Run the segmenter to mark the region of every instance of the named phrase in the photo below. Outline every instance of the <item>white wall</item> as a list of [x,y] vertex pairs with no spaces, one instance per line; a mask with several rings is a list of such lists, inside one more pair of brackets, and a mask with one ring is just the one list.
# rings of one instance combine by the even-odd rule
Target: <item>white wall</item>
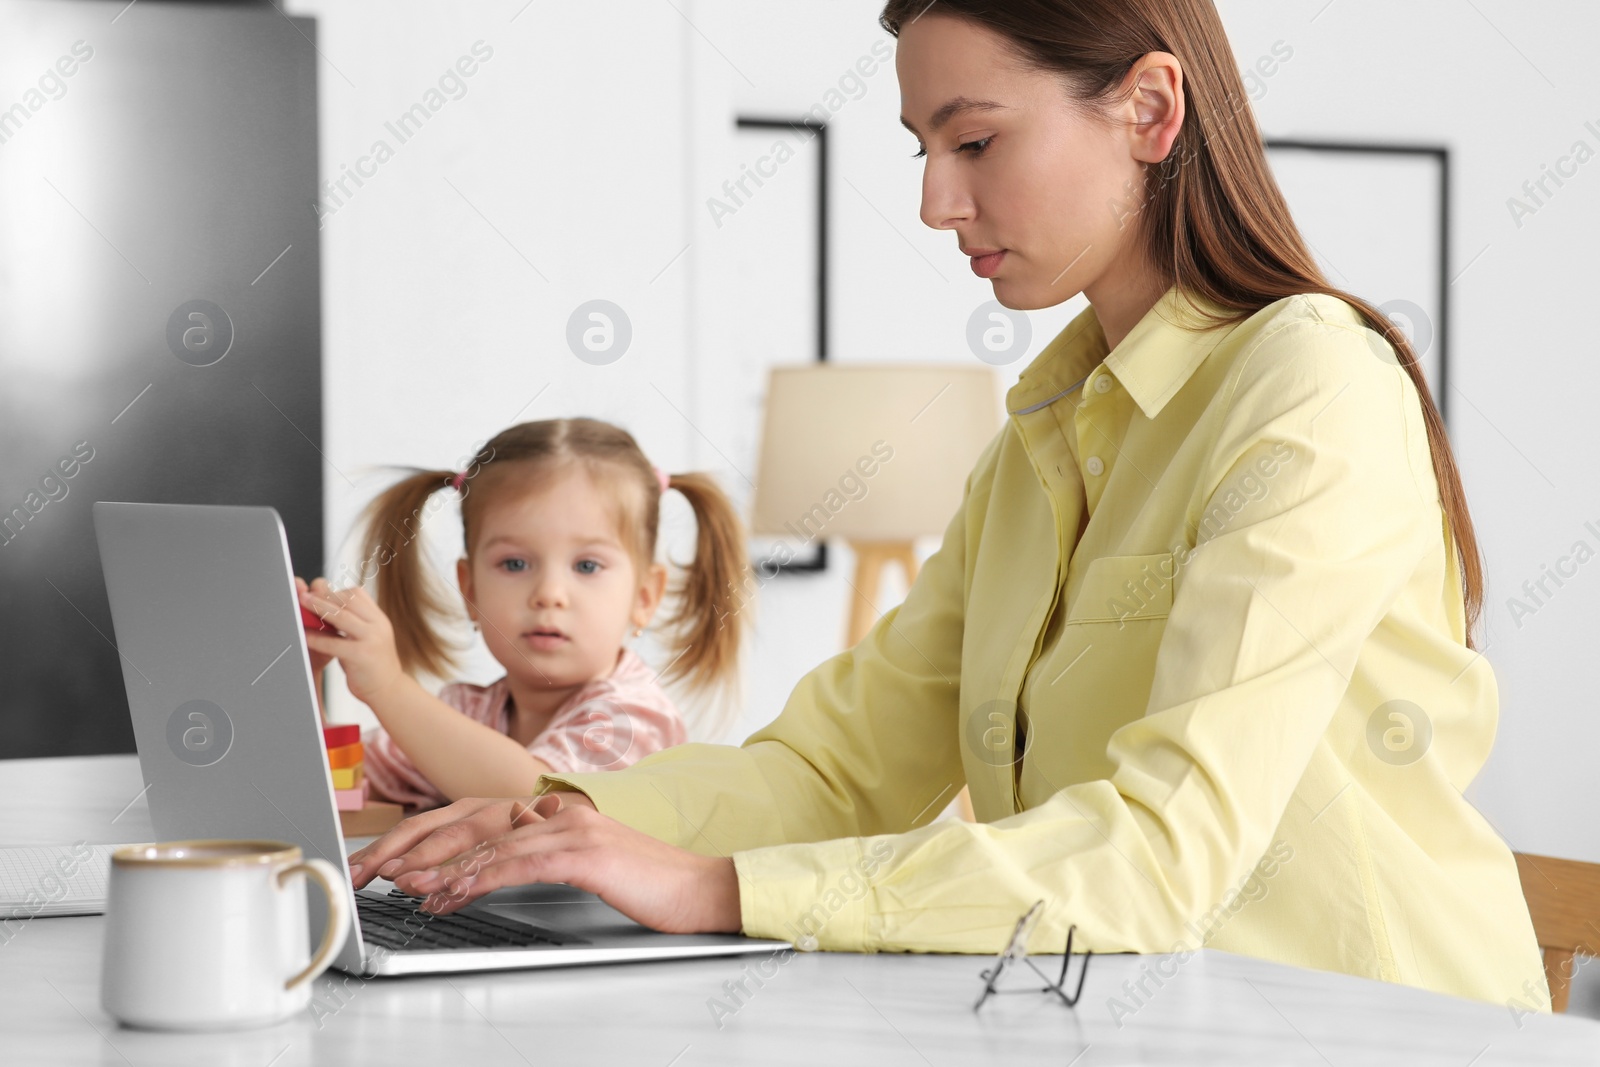
[[[582,413],[630,428],[652,459],[671,471],[695,465],[693,428],[673,408],[689,405],[690,262],[676,257],[686,240],[689,148],[685,142],[689,27],[667,4],[612,5],[432,4],[333,0],[294,7],[319,18],[323,174],[335,179],[384,139],[395,151],[351,196],[325,200],[323,227],[327,515],[330,550],[329,573],[357,560],[351,529],[358,509],[395,476],[371,466],[396,463],[455,468],[484,440],[517,421]],[[608,298],[627,310],[634,337],[623,359],[604,367],[581,362],[566,347],[566,320],[580,302]],[[478,43],[492,54],[403,145],[388,127]],[[452,502],[428,523],[441,575],[451,580],[461,543],[458,513]],[[466,677],[484,683],[504,672],[479,646]],[[337,716],[372,721],[352,700],[335,700]]]
[[[300,0],[290,10],[320,17],[324,173],[351,161],[480,37],[495,49],[460,100],[450,101],[323,227],[329,536],[333,545],[382,479],[361,476],[363,465],[395,461],[447,465],[513,420],[584,412],[626,424],[664,466],[715,470],[732,484],[717,444],[719,373],[755,343],[725,298],[732,255],[703,203],[747,160],[732,125],[736,113],[806,111],[879,39],[877,0],[622,2],[521,7],[521,1],[467,5]],[[1519,227],[1506,201],[1581,140],[1600,151],[1600,96],[1591,85],[1588,43],[1600,35],[1600,9],[1571,0],[1518,8],[1503,0],[1413,0],[1403,5],[1366,0],[1222,0],[1220,6],[1241,66],[1286,41],[1294,50],[1254,104],[1268,135],[1443,143],[1454,151],[1452,431],[1488,563],[1487,648],[1501,686],[1502,720],[1492,761],[1468,793],[1517,849],[1600,861],[1591,754],[1600,749],[1591,653],[1600,603],[1600,562],[1586,564],[1533,615],[1515,619],[1506,601],[1581,540],[1600,550],[1600,498],[1588,404],[1600,385],[1587,318],[1597,274],[1585,238],[1600,225],[1600,163],[1586,165]],[[965,358],[965,319],[990,293],[957,253],[953,235],[928,231],[917,219],[920,167],[898,119],[893,66],[881,69],[832,117],[835,359]],[[765,585],[740,735],[773,717],[800,674],[838,649],[846,601],[847,549],[837,544],[829,574]],[[634,322],[634,348],[619,363],[598,369],[575,360],[561,342],[567,314],[594,295],[622,304]],[[1083,304],[1081,298],[1034,316],[1033,348],[1003,372],[1004,386]],[[669,552],[686,557],[689,529],[681,513],[669,516]],[[800,180],[810,163],[798,158],[774,181]],[[480,681],[499,672],[483,657]]]
[[[579,8],[512,3],[455,7],[362,0],[303,0],[290,10],[319,17],[323,174],[335,180],[384,138],[395,151],[359,188],[350,178],[323,203],[327,512],[331,575],[358,560],[350,528],[358,510],[393,476],[375,464],[455,465],[475,444],[515,421],[581,413],[621,423],[668,470],[711,469],[740,503],[748,502],[742,475],[726,461],[755,420],[743,397],[730,394],[729,377],[751,346],[811,353],[810,323],[749,323],[738,316],[736,243],[704,205],[765,140],[736,134],[737,114],[805,113],[881,39],[871,5],[824,2],[761,6],[704,3],[617,2]],[[882,66],[832,120],[832,359],[966,360],[965,317],[991,294],[955,252],[954,236],[927,231],[915,217],[920,171],[897,121],[899,101],[892,65]],[[760,588],[742,714],[724,739],[737,741],[776,715],[800,676],[841,648],[853,560],[845,543],[833,543],[828,572],[769,581]],[[634,323],[634,344],[618,363],[598,368],[574,359],[563,339],[571,309],[595,296],[619,303]],[[493,53],[405,144],[386,129],[480,39]],[[796,198],[779,191],[785,182],[811,184],[812,156],[802,153],[740,210],[744,218]],[[663,552],[678,560],[692,556],[692,519],[680,498],[667,494]],[[1036,317],[1032,348],[1000,373],[1002,388],[1082,305],[1082,298]],[[458,513],[445,506],[429,522],[431,544],[444,577],[460,548]],[[331,715],[371,723],[370,713],[333,686]],[[479,648],[467,677],[483,683],[504,672]],[[885,582],[883,607],[901,599],[905,586],[894,573]],[[937,547],[936,535],[918,545],[923,557]],[[803,327],[804,341],[772,335]]]

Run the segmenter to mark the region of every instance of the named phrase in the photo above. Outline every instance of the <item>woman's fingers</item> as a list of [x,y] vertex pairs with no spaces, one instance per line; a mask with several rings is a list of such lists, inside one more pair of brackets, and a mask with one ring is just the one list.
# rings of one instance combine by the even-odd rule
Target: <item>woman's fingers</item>
[[[396,839],[392,847],[377,851],[389,835],[367,847],[374,849],[372,856],[361,860],[364,870],[370,862],[374,874],[394,880],[403,873],[433,866],[467,855],[487,841],[499,837],[515,827],[539,819],[526,799],[499,799],[465,798],[439,811],[453,812],[453,816],[431,822],[421,833],[412,833]],[[399,826],[388,832],[394,835]]]
[[485,808],[466,818],[442,825],[380,868],[380,873],[399,884],[397,880],[408,874],[467,856],[480,849],[488,840],[501,836],[507,828],[506,814],[497,808]]
[[[507,825],[499,835],[477,839],[464,851],[440,857],[428,856],[430,862],[407,863],[397,868],[391,878],[398,887],[410,892],[409,886],[421,884],[416,891],[421,892],[438,880],[439,872],[461,873],[469,868],[473,871],[506,855],[507,839],[520,835],[523,831],[546,825],[547,820],[561,810],[562,799],[554,794],[546,794],[533,799],[531,804],[525,799],[489,802],[509,804]],[[451,839],[440,834],[431,847],[445,848]],[[512,843],[511,854],[515,854],[516,846]]]
[[573,857],[574,852],[534,852],[490,864],[473,873],[445,876],[430,884],[437,887],[425,891],[426,897],[422,906],[432,914],[449,914],[500,888],[542,882],[572,882],[575,876],[564,870],[561,861]]
[[586,794],[575,790],[558,790],[541,796],[535,800],[535,811],[546,819],[560,811],[582,806],[591,811],[597,811],[595,804]]
[[[569,807],[560,793],[547,793],[534,798],[532,809],[539,816],[546,819]],[[588,801],[587,795],[578,794],[583,800]],[[591,801],[589,806],[593,811],[594,807]]]
[[425,885],[431,885],[438,880],[441,871],[454,874],[472,873],[491,863],[520,852],[530,846],[523,836],[549,833],[549,816],[555,812],[554,806],[547,806],[542,814],[537,806],[522,799],[501,802],[509,805],[506,825],[481,837],[474,837],[470,831],[462,839],[470,841],[469,846],[461,851],[439,855],[433,849],[447,849],[454,839],[449,835],[438,833],[417,847],[429,849],[427,853],[416,851],[418,862],[405,864],[391,879],[403,890],[400,879],[406,879],[409,886],[419,880]]
[[[507,802],[481,798],[463,798],[450,805],[417,814],[405,819],[374,841],[350,854],[348,859],[355,888],[361,888],[397,858],[401,858],[417,845],[443,826],[462,820],[488,806]],[[407,866],[403,863],[381,876],[387,877]]]
[[538,882],[565,882],[576,885],[584,881],[575,871],[585,860],[585,834],[569,819],[559,819],[521,827],[494,840],[481,843],[476,849],[426,870],[408,871],[395,884],[406,893],[427,895],[426,907],[437,914],[449,913],[499,888]]
[[425,812],[406,818],[375,840],[349,854],[347,858],[353,886],[360,889],[377,876],[378,869],[400,854],[406,851],[438,826],[454,817],[459,817],[459,812],[451,814],[450,807]]
[[403,892],[427,894],[423,907],[436,915],[455,911],[502,887],[532,883],[563,882],[596,895],[623,914],[654,929],[678,933],[737,931],[742,925],[737,871],[730,857],[704,857],[653,838],[588,809],[576,805],[563,812],[480,843],[476,851],[430,871],[409,872],[396,881]]

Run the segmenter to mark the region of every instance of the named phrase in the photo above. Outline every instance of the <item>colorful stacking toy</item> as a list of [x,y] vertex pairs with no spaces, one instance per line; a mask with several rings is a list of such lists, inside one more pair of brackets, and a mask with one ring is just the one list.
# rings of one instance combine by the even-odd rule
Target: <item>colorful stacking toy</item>
[[[359,726],[355,724],[323,724],[323,734],[342,831],[346,837],[372,836],[382,834],[401,820],[404,813],[400,804],[368,800],[369,789],[363,770],[364,755]],[[301,617],[308,631],[340,632],[301,604]]]
[[334,726],[324,726],[323,733],[334,786],[336,805],[340,811],[358,811],[366,806],[367,788],[363,772],[363,749],[358,726],[353,723]]
[[385,832],[403,818],[404,812],[400,804],[368,800],[369,786],[363,771],[364,755],[358,724],[342,724],[323,726],[324,739],[342,830],[346,837],[374,836]]

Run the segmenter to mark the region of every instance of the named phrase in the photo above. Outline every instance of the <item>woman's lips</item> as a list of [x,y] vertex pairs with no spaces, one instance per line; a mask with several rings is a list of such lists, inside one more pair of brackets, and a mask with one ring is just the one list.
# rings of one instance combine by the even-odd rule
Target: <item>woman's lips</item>
[[994,253],[971,257],[971,266],[974,273],[981,278],[990,278],[996,274],[1007,251],[1001,250]]

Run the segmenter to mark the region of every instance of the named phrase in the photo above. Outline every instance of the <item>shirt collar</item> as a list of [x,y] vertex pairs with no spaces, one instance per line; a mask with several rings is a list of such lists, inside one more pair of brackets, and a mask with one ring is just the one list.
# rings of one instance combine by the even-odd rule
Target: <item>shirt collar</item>
[[1030,362],[1006,394],[1006,408],[1011,415],[1021,415],[1045,406],[1072,391],[1106,354],[1106,339],[1091,305],[1081,312]]
[[1148,418],[1153,418],[1187,381],[1230,328],[1208,326],[1193,309],[1225,314],[1227,310],[1191,292],[1186,301],[1176,285],[1168,289],[1111,352],[1092,305],[1085,308],[1038,354],[1007,393],[1006,406],[1011,415],[1025,414],[1071,393],[1102,360]]

